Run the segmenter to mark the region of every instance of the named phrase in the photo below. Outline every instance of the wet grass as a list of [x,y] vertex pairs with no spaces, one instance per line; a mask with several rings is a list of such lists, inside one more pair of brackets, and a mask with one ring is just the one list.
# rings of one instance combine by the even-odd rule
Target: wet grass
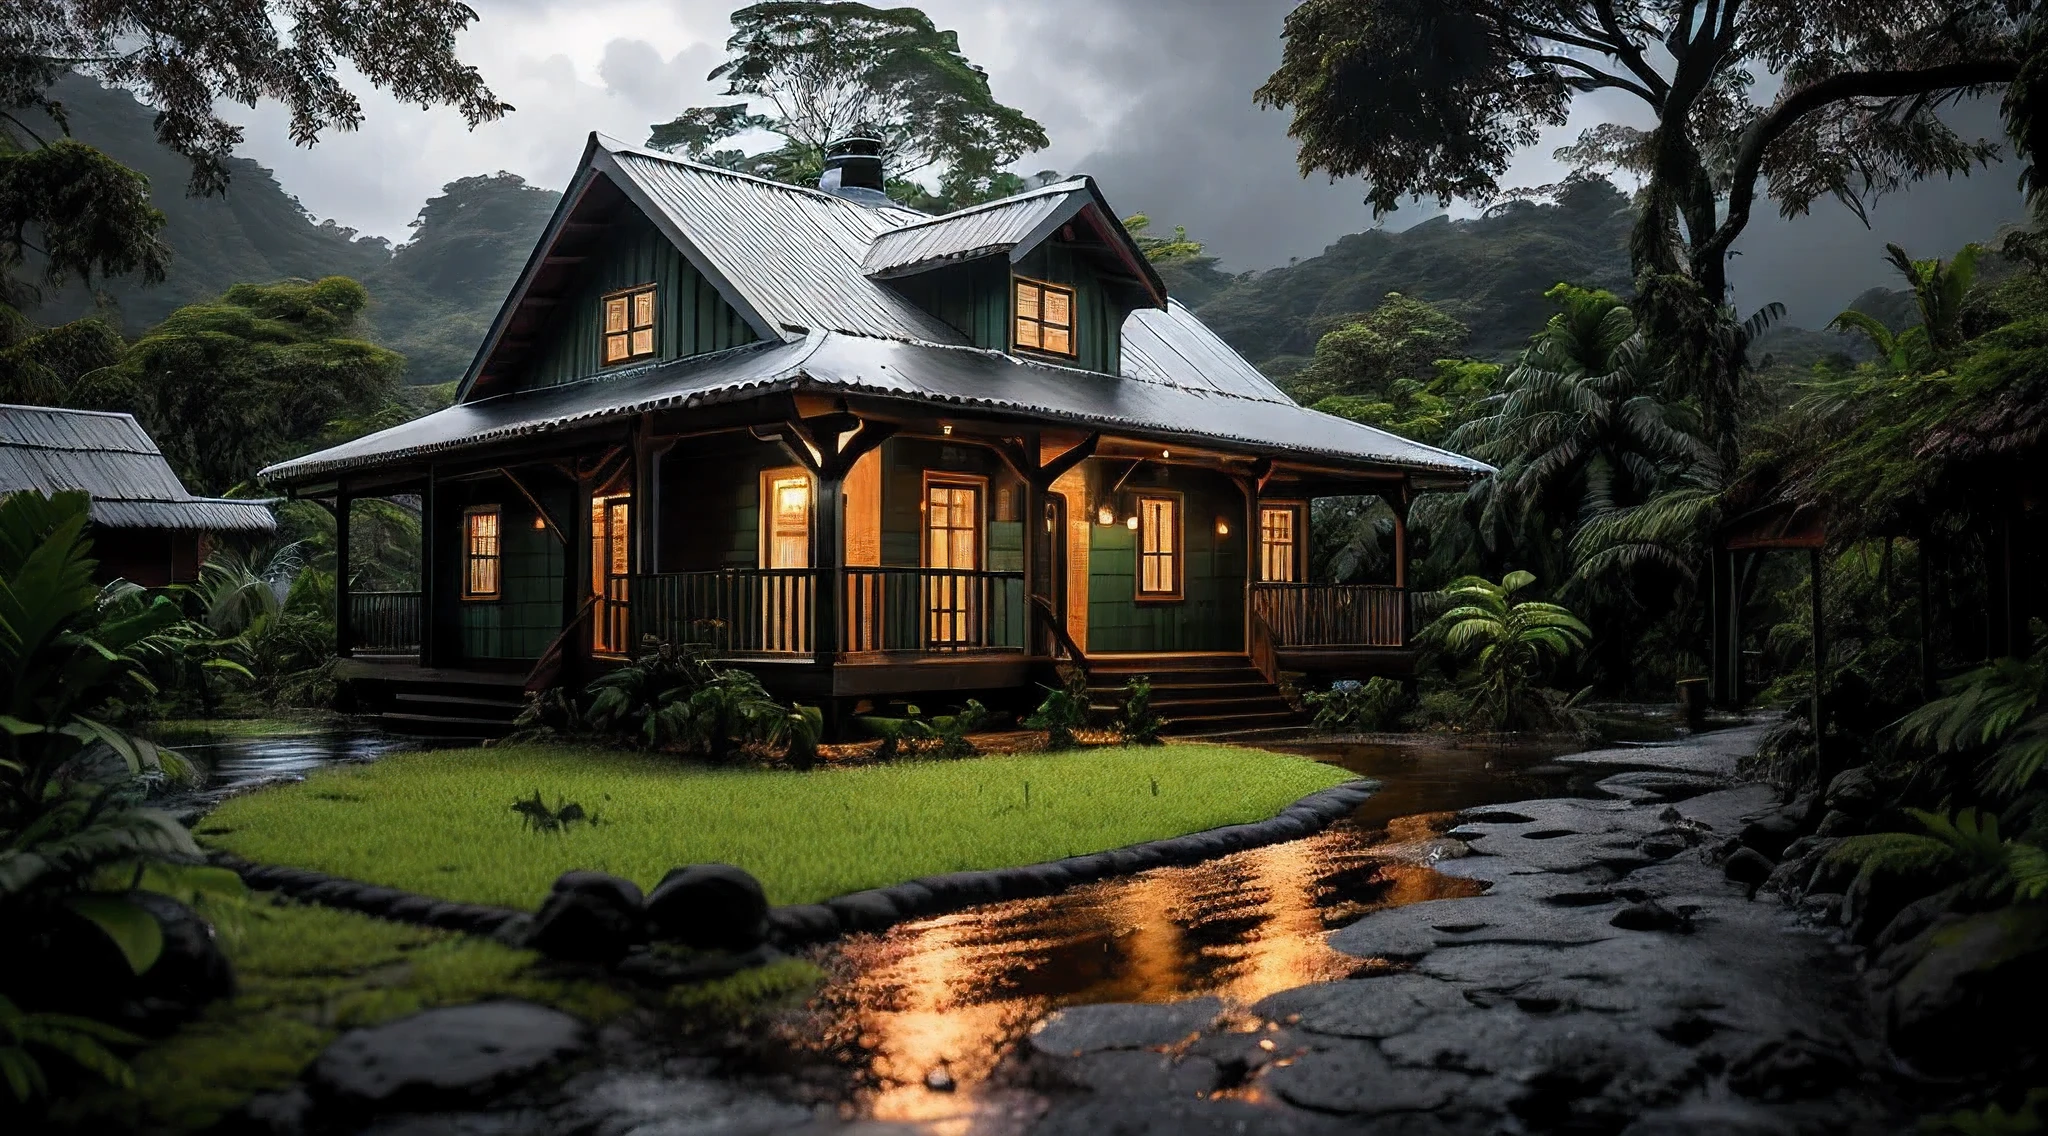
[[343,1030],[389,1021],[424,1009],[496,998],[517,998],[550,1004],[594,1022],[621,1013],[633,1004],[625,995],[596,982],[550,978],[533,970],[539,956],[488,940],[258,896],[219,917],[220,938],[236,970],[239,991],[169,1037],[133,1055],[134,1090],[100,1089],[58,1105],[51,1120],[63,1130],[79,1132],[198,1131],[211,1127],[256,1093],[289,1087],[323,1047]]
[[237,739],[256,739],[312,735],[335,728],[342,721],[335,715],[309,714],[301,716],[237,718],[164,719],[148,723],[142,732],[162,743],[174,745]]
[[[1350,778],[1344,771],[1300,757],[1217,745],[1170,745],[888,764],[807,772],[707,767],[659,757],[549,745],[404,753],[366,765],[318,771],[301,783],[272,788],[227,801],[197,827],[202,841],[259,862],[297,866],[451,899],[533,909],[563,870],[597,868],[651,886],[674,865],[712,861],[734,863],[759,876],[774,903],[808,902],[930,874],[1027,864],[1271,816],[1296,799]],[[511,804],[538,791],[548,805],[574,801],[598,818],[551,834],[530,832]]]

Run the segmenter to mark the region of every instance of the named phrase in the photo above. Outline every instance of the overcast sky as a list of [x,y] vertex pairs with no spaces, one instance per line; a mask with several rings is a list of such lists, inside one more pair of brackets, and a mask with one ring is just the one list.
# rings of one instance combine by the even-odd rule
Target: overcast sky
[[[1120,213],[1148,212],[1158,228],[1183,224],[1232,270],[1271,267],[1316,254],[1339,236],[1374,225],[1359,184],[1299,177],[1284,115],[1255,108],[1250,95],[1279,61],[1281,23],[1293,0],[1043,0],[1027,5],[999,5],[980,0],[927,0],[921,5],[941,27],[958,30],[964,52],[989,72],[995,96],[1040,120],[1053,145],[1019,162],[1018,169],[1092,173]],[[279,107],[227,108],[248,130],[242,153],[268,166],[315,216],[399,241],[422,202],[455,177],[504,169],[551,188],[563,186],[591,129],[641,143],[650,124],[720,97],[704,77],[723,57],[731,0],[471,0],[483,17],[459,42],[459,52],[517,112],[471,133],[454,112],[402,106],[362,85],[367,120],[359,133],[329,135],[311,150],[292,147]],[[1970,179],[1925,185],[1875,211],[1872,232],[1832,201],[1789,224],[1766,212],[1741,243],[1733,274],[1742,308],[1780,299],[1797,323],[1820,324],[1866,286],[1887,281],[1882,244],[1897,240],[1916,255],[1943,255],[2024,215],[2011,172],[1995,168]],[[1572,122],[1521,157],[1506,184],[1544,185],[1564,173],[1549,154],[1587,123],[1636,115],[1625,95],[1581,103]],[[1436,212],[1432,202],[1387,219],[1398,228]],[[1972,133],[1995,132],[1994,114],[1972,115]]]

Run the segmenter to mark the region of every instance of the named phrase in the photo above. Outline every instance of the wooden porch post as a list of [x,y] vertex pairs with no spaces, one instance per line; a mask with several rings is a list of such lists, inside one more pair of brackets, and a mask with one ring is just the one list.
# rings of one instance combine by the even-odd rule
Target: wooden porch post
[[1394,583],[1398,593],[1399,638],[1403,648],[1411,644],[1412,605],[1408,593],[1409,567],[1407,517],[1409,509],[1409,489],[1405,479],[1395,497],[1388,502],[1393,509],[1395,520],[1393,557]]
[[351,543],[349,530],[354,497],[342,486],[336,494],[335,591],[336,650],[338,658],[352,655],[354,642],[350,577]]
[[842,538],[844,502],[843,485],[844,469],[822,469],[813,478],[813,534],[811,562],[814,574],[812,628],[814,657],[819,664],[831,665],[836,659],[838,639],[840,598],[844,592]]
[[651,416],[642,413],[637,419],[629,444],[633,469],[630,489],[627,582],[627,611],[628,619],[626,653],[628,658],[638,658],[645,625],[641,608],[640,578],[651,571],[652,560],[652,534],[655,526],[656,498],[652,482],[653,448],[651,442]]
[[442,571],[438,513],[441,495],[433,466],[429,465],[422,495],[421,542],[419,660],[422,666],[438,666],[442,661],[439,639],[442,590],[439,577]]

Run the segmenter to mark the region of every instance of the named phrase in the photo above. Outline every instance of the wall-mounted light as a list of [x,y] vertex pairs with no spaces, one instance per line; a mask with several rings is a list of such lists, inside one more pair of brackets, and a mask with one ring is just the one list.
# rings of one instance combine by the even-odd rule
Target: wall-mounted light
[[1098,525],[1109,526],[1115,524],[1115,516],[1113,508],[1110,504],[1105,503],[1099,507],[1097,514]]
[[1135,531],[1139,528],[1140,524],[1138,515],[1134,513],[1126,521],[1126,527],[1131,530]]
[[1161,453],[1162,459],[1170,459],[1170,450],[1163,449]]
[[1228,521],[1222,518],[1218,518],[1215,524],[1215,531],[1218,536],[1228,536],[1230,531]]
[[948,436],[952,435],[953,431],[953,426],[949,423],[941,425],[942,434]]
[[533,521],[532,526],[535,531],[544,531],[546,527],[546,523],[543,517],[536,515]]

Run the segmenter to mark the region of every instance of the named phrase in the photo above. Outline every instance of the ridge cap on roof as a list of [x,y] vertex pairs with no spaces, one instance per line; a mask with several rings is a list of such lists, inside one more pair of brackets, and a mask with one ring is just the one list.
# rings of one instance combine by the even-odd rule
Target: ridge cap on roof
[[134,422],[135,418],[132,412],[77,408],[43,406],[28,404],[0,403],[0,410],[21,410],[55,414],[123,418]]
[[1087,189],[1092,181],[1085,174],[1062,181],[993,200],[979,203],[946,213],[926,215],[918,220],[886,230],[876,236],[875,240],[922,227],[943,223],[985,211],[989,211],[1039,197],[1069,194]]
[[[809,196],[835,203],[865,210],[869,207],[814,187],[782,182],[752,174],[711,165],[647,147],[632,144],[594,130],[591,136],[604,151],[616,155],[623,154],[681,166],[697,172],[716,175],[792,193]],[[913,213],[922,211],[892,200],[889,207]],[[936,215],[923,215],[928,218]]]

